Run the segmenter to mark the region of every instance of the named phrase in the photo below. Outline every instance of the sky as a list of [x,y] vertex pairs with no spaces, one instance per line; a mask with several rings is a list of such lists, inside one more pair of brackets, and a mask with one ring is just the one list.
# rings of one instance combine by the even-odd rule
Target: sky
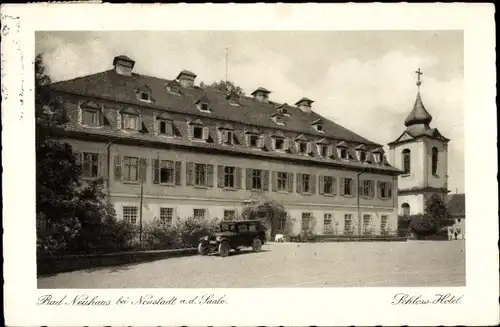
[[387,144],[401,135],[405,129],[404,120],[413,107],[417,91],[415,70],[420,68],[423,73],[421,91],[423,103],[433,118],[431,126],[436,128],[450,140],[448,158],[449,189],[453,192],[464,192],[464,144],[463,33],[459,31],[157,31],[152,32],[142,31],[114,32],[37,32],[35,52],[43,53],[47,72],[53,81],[65,80],[111,69],[114,56],[125,54],[136,61],[134,72],[172,80],[184,68],[197,74],[196,83],[226,79],[225,51],[228,47],[227,58],[228,79],[243,88],[248,95],[260,85],[271,91],[270,100],[292,104],[304,96],[314,100],[313,110],[360,135],[380,144]]

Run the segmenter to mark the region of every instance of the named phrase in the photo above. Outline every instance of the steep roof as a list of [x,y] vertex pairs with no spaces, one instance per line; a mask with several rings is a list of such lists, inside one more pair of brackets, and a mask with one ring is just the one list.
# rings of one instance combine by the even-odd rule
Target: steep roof
[[[211,88],[203,88],[197,87],[183,88],[180,96],[171,94],[165,90],[165,85],[173,81],[134,73],[130,76],[119,75],[113,70],[106,71],[70,80],[50,84],[51,90],[110,100],[143,107],[207,117],[245,124],[252,126],[286,130],[301,133],[375,146],[381,146],[329,120],[314,112],[305,112],[293,106],[288,107],[289,116],[284,120],[285,126],[279,126],[271,119],[271,115],[276,112],[276,102],[265,103],[248,96],[241,97],[239,102],[240,106],[236,107],[230,104],[226,98],[226,94]],[[151,103],[141,102],[133,91],[142,85],[147,85],[151,90],[151,94],[155,101]],[[212,112],[208,113],[201,112],[195,105],[196,100],[200,99],[205,93],[209,99]],[[323,123],[323,133],[317,132],[310,124],[320,118]]]
[[447,210],[450,215],[455,216],[465,216],[465,194],[451,194],[447,196]]
[[405,120],[405,126],[409,126],[417,124],[424,124],[428,125],[432,121],[432,117],[429,113],[425,108],[422,101],[420,94],[418,91],[417,96],[412,110],[409,114]]

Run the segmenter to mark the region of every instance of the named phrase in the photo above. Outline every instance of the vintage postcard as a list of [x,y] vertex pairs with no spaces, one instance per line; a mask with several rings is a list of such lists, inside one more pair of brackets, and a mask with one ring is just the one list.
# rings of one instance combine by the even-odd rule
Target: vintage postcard
[[109,5],[81,4],[2,5],[2,84],[5,313],[8,326],[149,325],[184,326],[325,325],[498,325],[499,311],[496,137],[494,6],[485,4],[367,5]]

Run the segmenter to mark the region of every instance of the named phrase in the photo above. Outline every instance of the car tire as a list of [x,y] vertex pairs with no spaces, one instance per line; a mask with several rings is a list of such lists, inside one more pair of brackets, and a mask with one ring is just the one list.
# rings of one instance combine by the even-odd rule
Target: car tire
[[226,242],[221,242],[218,247],[219,256],[221,257],[225,257],[229,255],[230,249],[230,247],[228,243]]
[[199,242],[198,249],[198,253],[202,255],[206,255],[208,254],[208,250],[206,246],[204,244],[200,243]]
[[252,248],[254,252],[260,252],[262,248],[262,241],[258,238],[257,238],[253,240]]

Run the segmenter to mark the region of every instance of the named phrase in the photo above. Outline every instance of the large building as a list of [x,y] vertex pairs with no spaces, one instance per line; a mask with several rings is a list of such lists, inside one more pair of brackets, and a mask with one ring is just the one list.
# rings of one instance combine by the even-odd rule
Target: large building
[[403,171],[398,180],[398,204],[401,215],[406,215],[424,213],[427,200],[434,194],[439,195],[445,203],[448,190],[448,144],[450,140],[445,137],[435,128],[430,127],[432,117],[426,109],[420,96],[421,74],[420,69],[416,72],[418,76],[417,86],[418,90],[414,105],[404,122],[406,129],[395,141],[389,143],[390,151],[390,163]]
[[[169,80],[134,73],[134,60],[122,55],[113,59],[114,68],[103,72],[52,84],[52,93],[61,103],[69,120],[64,129],[64,139],[72,146],[83,169],[84,179],[103,177],[106,181],[106,189],[119,217],[136,224],[159,220],[168,224],[187,217],[230,219],[240,214],[243,207],[253,201],[273,200],[281,203],[295,220],[294,234],[306,228],[312,217],[316,218],[315,233],[366,233],[377,234],[397,231],[398,197],[398,170],[388,163],[381,145],[370,141],[313,112],[311,99],[303,97],[293,105],[270,101],[270,90],[259,87],[249,97],[195,85],[196,74],[186,70],[181,71],[175,79]],[[282,223],[272,227],[273,234],[282,232]]]

